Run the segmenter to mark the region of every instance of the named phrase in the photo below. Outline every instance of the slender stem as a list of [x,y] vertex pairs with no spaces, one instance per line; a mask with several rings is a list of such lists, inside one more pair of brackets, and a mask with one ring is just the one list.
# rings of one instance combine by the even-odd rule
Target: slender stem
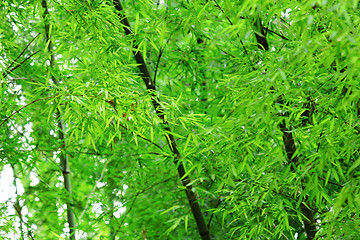
[[[148,91],[152,94],[152,103],[158,117],[162,120],[162,124],[167,134],[166,138],[172,151],[175,156],[174,163],[177,167],[177,170],[183,186],[185,187],[185,190],[189,204],[196,222],[201,239],[206,240],[210,240],[210,233],[201,211],[197,196],[190,185],[190,179],[188,175],[185,176],[185,169],[183,164],[181,160],[182,157],[177,147],[176,141],[174,137],[171,133],[171,130],[169,125],[165,119],[164,108],[160,105],[159,100],[156,94],[156,87],[150,75],[141,52],[139,51],[138,46],[134,40],[133,45],[133,53],[141,74],[141,76],[146,86]],[[114,0],[113,2],[116,9],[121,20],[126,35],[132,35],[131,27],[128,20],[124,14],[123,8],[119,0]]]
[[[69,197],[66,201],[67,211],[67,221],[69,225],[70,231],[70,239],[75,240],[75,227],[76,229],[75,216],[71,207],[71,200],[72,192],[70,174],[69,160],[68,155],[63,151],[66,149],[65,132],[65,126],[61,118],[61,114],[59,108],[57,108],[56,113],[59,131],[59,139],[62,143],[62,152],[60,156],[60,159],[62,167],[62,172],[64,179],[64,188],[69,192]],[[42,0],[42,7],[44,8],[44,12],[43,16],[45,24],[45,29],[47,49],[50,54],[50,68],[54,68],[55,64],[55,57],[53,51],[53,45],[51,40],[50,27],[50,22],[49,24],[50,17],[46,0]],[[51,80],[56,84],[58,84],[57,80],[54,76],[50,76]]]
[[[215,6],[219,8],[225,16],[227,20],[230,24],[231,25],[233,26],[234,25],[230,18],[225,14],[225,12],[219,4],[218,4],[216,0],[213,0],[216,5]],[[238,33],[237,32],[237,36],[240,41],[241,44],[243,48],[246,55],[248,55],[248,53],[243,42],[240,37]]]
[[133,196],[133,200],[129,208],[128,207],[126,211],[123,215],[123,218],[121,222],[118,226],[117,230],[114,233],[114,237],[119,232],[122,226],[124,226],[124,222],[127,217],[133,208],[134,205],[137,197],[141,194],[151,189],[156,186],[169,181],[169,180],[173,179],[173,176],[171,176],[171,177],[164,180],[160,182],[158,182],[146,188],[139,191]]
[[4,79],[8,74],[12,72],[17,68],[21,66],[25,61],[29,59],[35,54],[39,52],[39,51],[36,52],[32,54],[19,64],[10,70],[9,69],[14,65],[12,64],[16,63],[19,58],[23,55],[26,50],[39,35],[40,33],[36,35],[26,46],[18,56],[7,68],[3,74]]
[[[285,118],[279,125],[280,129],[283,134],[283,141],[288,161],[289,162],[291,171],[295,173],[296,167],[299,163],[299,159],[297,155],[295,155],[296,151],[295,139],[292,132],[291,133],[291,128],[286,126]],[[300,210],[305,217],[303,220],[308,240],[314,239],[317,231],[316,226],[316,222],[313,211],[310,206],[309,200],[306,195],[304,199],[300,206]],[[254,24],[257,30],[255,33],[256,39],[260,50],[261,49],[267,51],[269,50],[269,44],[266,38],[265,29],[263,25],[260,17],[255,19]],[[277,99],[277,103],[284,105],[282,95]]]
[[285,40],[289,40],[289,39],[281,34],[278,33],[268,28],[264,27],[265,30],[274,34],[280,37]]
[[36,102],[44,100],[51,98],[57,97],[55,96],[51,96],[49,97],[38,99],[37,99],[27,104],[15,111],[4,120],[0,123],[0,127],[6,122],[13,116],[18,113],[25,108],[35,103]]
[[5,77],[12,72],[21,66],[34,55],[38,53],[39,52],[41,51],[39,50],[35,52],[30,55],[26,58],[20,63],[16,66],[12,68],[12,69],[8,71],[3,74],[3,77]]
[[84,214],[85,214],[89,207],[90,203],[90,197],[93,196],[95,191],[97,187],[97,184],[103,179],[105,172],[107,169],[107,165],[109,164],[110,160],[108,160],[104,165],[103,169],[100,175],[100,176],[94,185],[92,190],[88,196],[87,197],[86,203],[84,208],[82,212],[81,213],[78,218],[79,222],[80,222]]

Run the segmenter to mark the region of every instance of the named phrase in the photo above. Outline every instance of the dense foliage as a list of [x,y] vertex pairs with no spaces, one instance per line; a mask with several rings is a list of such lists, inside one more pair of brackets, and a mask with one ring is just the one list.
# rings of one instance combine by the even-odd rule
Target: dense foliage
[[1,74],[0,102],[0,170],[12,173],[12,195],[1,203],[0,235],[5,239],[282,239],[355,239],[360,233],[360,151],[360,121],[359,46],[360,6],[357,0],[321,1],[195,0],[191,1],[77,0],[1,0],[0,52]]

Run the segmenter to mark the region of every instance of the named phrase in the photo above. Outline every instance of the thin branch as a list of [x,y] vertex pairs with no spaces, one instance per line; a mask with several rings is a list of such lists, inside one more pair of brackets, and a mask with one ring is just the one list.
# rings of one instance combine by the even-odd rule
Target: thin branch
[[238,59],[238,57],[235,57],[235,56],[220,48],[221,47],[216,46],[219,50],[227,55],[228,55],[233,58]]
[[14,112],[10,115],[4,120],[2,122],[0,125],[0,127],[6,122],[13,116],[18,113],[23,109],[35,103],[36,102],[49,99],[52,98],[54,98],[58,96],[56,95],[57,96],[52,96],[44,98],[38,99],[35,100],[31,102],[20,108]]
[[[343,185],[333,182],[329,181],[328,182],[328,183],[341,187],[345,187]],[[326,179],[322,177],[317,177],[325,181],[326,183]]]
[[124,217],[116,230],[114,235],[116,236],[116,235],[120,230],[120,229],[124,224],[125,219],[126,221],[127,216],[133,208],[133,207],[138,196],[143,193],[147,191],[156,186],[166,182],[174,178],[172,177],[171,177],[164,180],[154,184],[142,190],[137,192],[133,198],[133,200],[130,206],[126,212],[124,213]]
[[147,139],[147,138],[136,133],[131,131],[132,130],[130,130],[125,126],[121,124],[118,124],[126,130],[129,131],[135,135],[152,144],[162,150],[163,148],[159,145],[153,142],[149,139]]
[[94,185],[93,189],[92,190],[88,196],[87,195],[87,200],[83,211],[81,213],[78,219],[79,223],[80,222],[83,216],[89,207],[90,203],[90,197],[93,196],[94,193],[97,187],[97,184],[103,179],[105,172],[107,168],[107,166],[111,160],[108,160],[104,165],[103,169],[100,176]]
[[[230,24],[231,25],[233,26],[234,25],[231,20],[225,13],[221,6],[218,4],[216,0],[213,0],[216,5],[215,6],[220,9],[225,16],[228,21]],[[243,42],[240,38],[239,34],[238,33],[236,34],[239,39],[242,46],[246,55],[248,55],[248,53]]]
[[[121,123],[119,123],[120,126],[127,131],[131,132],[132,134],[137,136],[150,143],[162,150],[164,148],[159,145],[155,143],[149,139],[147,139],[147,138],[136,133],[132,131],[127,127]],[[117,114],[118,114],[118,113],[117,109],[116,109],[114,104],[111,101],[103,100],[109,103],[113,108]]]
[[[118,152],[108,153],[101,153],[97,151],[98,152],[92,152],[74,151],[68,151],[66,152],[70,155],[77,154],[83,154],[99,156],[112,156]],[[23,152],[31,152],[35,150],[35,151],[42,152],[49,152],[51,153],[59,150],[59,148],[49,149],[43,149],[33,148],[35,149],[25,150],[18,150],[16,151]],[[167,155],[156,152],[145,152],[147,153],[142,153],[126,155],[127,156],[135,157],[136,156],[147,155],[145,154],[167,157]],[[5,152],[4,150],[0,150],[0,152]],[[61,167],[58,165],[57,165],[57,166]]]
[[172,36],[175,31],[173,31],[170,35],[164,47],[162,48],[160,48],[158,57],[157,62],[155,68],[153,80],[154,84],[156,84],[156,80],[158,68],[159,66],[160,60],[162,56],[163,52],[165,49]]
[[[70,151],[72,152],[66,152],[70,155],[75,154],[85,154],[89,155],[104,156],[112,156],[116,153],[118,152],[114,151],[114,153],[107,153],[91,152],[76,152]],[[166,155],[160,153],[154,152],[146,152],[148,153],[143,153],[135,154],[125,155],[128,156],[134,157],[136,156],[147,155],[145,154],[154,155],[163,156],[165,157]],[[50,150],[38,150],[41,151],[52,151]]]
[[[210,225],[212,220],[215,213],[215,211],[212,211],[212,213],[210,217],[207,225],[210,230]],[[215,207],[214,210],[218,208],[222,202],[220,198],[219,198]],[[223,187],[224,189],[225,184]]]
[[13,71],[14,69],[8,72],[8,68],[9,70],[16,61],[17,63],[17,61],[23,54],[32,43],[40,34],[39,32],[26,46],[18,56],[7,68],[3,74],[3,77],[7,76],[8,74],[9,73]]
[[[281,232],[282,237],[286,239],[286,240],[290,240],[286,237],[287,236],[283,234],[283,232]],[[273,224],[276,229],[277,227],[275,223],[274,222]]]
[[7,71],[3,73],[3,77],[5,78],[9,74],[15,70],[19,67],[34,55],[38,53],[39,52],[41,51],[39,50],[33,53],[19,64],[11,69],[10,71]]
[[278,33],[266,27],[264,27],[265,30],[274,34],[280,37],[285,40],[289,40],[289,39],[281,34]]

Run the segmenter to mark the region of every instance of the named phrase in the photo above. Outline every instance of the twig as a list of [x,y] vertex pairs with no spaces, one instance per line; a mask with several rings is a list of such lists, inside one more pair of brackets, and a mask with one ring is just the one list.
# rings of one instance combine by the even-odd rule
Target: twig
[[108,163],[112,160],[108,160],[104,165],[103,169],[100,176],[94,185],[93,189],[92,190],[88,196],[87,195],[87,200],[83,211],[81,213],[78,220],[80,222],[83,216],[89,207],[90,202],[90,198],[94,193],[96,189],[98,183],[103,179],[105,173],[105,169],[106,171]]
[[158,68],[160,61],[160,60],[162,56],[163,52],[165,49],[172,36],[175,31],[173,31],[170,35],[164,47],[162,48],[160,48],[158,57],[157,62],[155,68],[153,80],[154,84],[156,84],[156,80]]
[[149,139],[147,139],[147,138],[140,135],[134,132],[133,132],[130,130],[125,126],[121,124],[118,124],[126,130],[129,131],[135,135],[150,143],[159,148],[162,150],[163,148],[159,145],[153,142]]
[[[216,5],[216,7],[218,7],[222,12],[223,13],[230,24],[231,25],[233,26],[234,25],[231,20],[225,13],[221,6],[218,4],[216,0],[213,0]],[[242,46],[246,55],[248,55],[248,53],[245,47],[243,42],[240,38],[239,34],[238,33],[236,34],[239,39]]]
[[265,30],[274,34],[280,37],[285,40],[289,40],[289,39],[281,34],[278,33],[266,27],[264,27]]
[[41,51],[40,50],[36,51],[35,53],[33,53],[19,64],[18,65],[14,67],[9,71],[4,72],[3,75],[4,78],[9,74],[15,70],[19,67],[34,55],[39,52]]
[[216,46],[218,49],[227,55],[231,56],[233,58],[238,59],[238,57],[236,57],[233,55],[224,50],[223,51],[220,47]]
[[[289,240],[283,233],[282,231],[281,234],[286,240]],[[277,225],[276,227],[275,223],[273,223],[274,227],[277,228]]]
[[57,94],[56,96],[52,96],[44,98],[38,99],[35,100],[27,104],[14,112],[10,115],[4,120],[2,122],[0,125],[0,127],[6,122],[13,116],[17,113],[21,111],[23,109],[29,106],[30,105],[34,104],[34,103],[39,101],[46,100],[48,99],[57,97]]
[[7,76],[8,74],[9,73],[13,71],[14,69],[13,70],[8,72],[8,68],[9,70],[15,62],[21,57],[26,50],[32,43],[40,34],[39,32],[26,46],[23,50],[18,56],[7,68],[3,74],[3,77]]
[[[97,151],[98,152],[93,152],[75,151],[67,151],[67,154],[71,155],[74,154],[83,154],[101,156],[112,156],[117,152],[113,153],[101,153]],[[39,149],[35,147],[34,149],[24,150],[18,150],[16,151],[23,152],[30,152],[35,151],[42,152],[49,152],[51,153],[59,150],[59,148],[49,149]],[[153,155],[162,156],[166,157],[167,155],[155,152],[145,152],[147,153],[142,153],[126,155],[127,156],[135,157],[136,156],[147,155],[145,154]],[[0,150],[0,152],[4,152],[6,151]],[[19,134],[21,134],[20,131]]]
[[[210,217],[207,225],[210,230],[210,225],[212,220],[215,213],[215,211],[213,211]],[[214,210],[219,207],[222,202],[220,198],[219,198],[215,207]],[[223,187],[224,189],[225,184]]]
[[123,218],[116,231],[115,232],[114,237],[119,232],[121,227],[122,227],[127,216],[133,208],[133,207],[138,196],[148,190],[149,190],[154,187],[161,184],[166,182],[174,178],[172,177],[171,177],[159,182],[154,184],[150,186],[149,187],[137,192],[133,198],[133,200],[129,209],[124,214],[125,217]]
[[[328,183],[341,187],[345,187],[342,185],[334,182],[328,181]],[[322,177],[317,177],[319,178],[325,181],[326,181],[326,179]]]

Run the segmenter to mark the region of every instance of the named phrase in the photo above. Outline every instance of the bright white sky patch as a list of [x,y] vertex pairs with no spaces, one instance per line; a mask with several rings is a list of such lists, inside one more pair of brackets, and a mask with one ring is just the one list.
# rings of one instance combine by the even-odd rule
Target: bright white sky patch
[[284,11],[286,12],[281,12],[281,17],[282,17],[285,18],[283,17],[288,18],[289,17],[291,9],[289,8]]
[[4,166],[4,167],[0,174],[0,203],[4,203],[11,197],[15,195],[16,190],[14,185],[13,184],[14,177],[12,167],[8,164]]
[[92,211],[95,213],[97,217],[101,215],[100,214],[104,213],[103,212],[102,208],[103,204],[99,202],[96,202],[92,204]]
[[30,177],[31,181],[30,186],[36,186],[39,182],[39,178],[38,180],[37,175],[36,173],[32,171],[31,173],[30,171]]
[[106,183],[102,182],[98,182],[97,184],[97,188],[100,188],[106,185]]
[[124,212],[125,214],[126,208],[127,207],[123,207],[122,203],[117,201],[114,201],[114,206],[117,207],[117,212],[116,210],[113,214],[116,218],[120,218],[120,217]]

